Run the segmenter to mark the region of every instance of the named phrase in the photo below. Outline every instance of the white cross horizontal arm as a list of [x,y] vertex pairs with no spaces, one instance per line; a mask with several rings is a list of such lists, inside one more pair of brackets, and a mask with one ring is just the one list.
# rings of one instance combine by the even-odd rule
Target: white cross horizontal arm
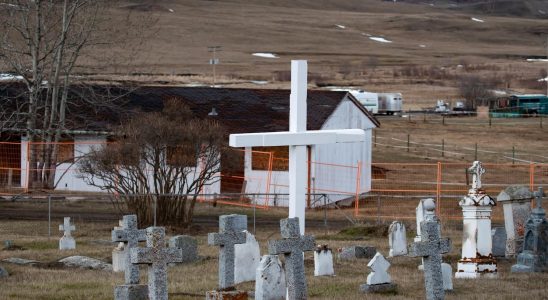
[[341,129],[339,130],[321,130],[298,132],[275,132],[259,133],[237,134],[231,134],[229,140],[229,145],[232,147],[269,146],[297,146],[304,145],[327,144],[353,142],[361,142],[365,140],[365,132],[361,129]]

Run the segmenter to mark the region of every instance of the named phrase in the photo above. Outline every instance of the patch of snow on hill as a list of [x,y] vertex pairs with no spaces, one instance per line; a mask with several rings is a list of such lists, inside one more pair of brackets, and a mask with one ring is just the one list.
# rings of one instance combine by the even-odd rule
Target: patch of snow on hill
[[528,59],[525,61],[530,62],[548,62],[548,59]]
[[341,29],[345,29],[346,27],[347,26],[336,24],[335,25],[335,26]]
[[388,40],[383,37],[369,37],[369,39],[379,42],[386,43],[392,43],[392,41]]
[[477,22],[484,23],[485,21],[481,19],[475,18],[472,17],[471,20]]
[[422,44],[420,44],[419,47],[424,48],[426,48],[426,45]]
[[169,9],[168,8],[169,12],[173,13],[175,11],[173,9]]
[[251,55],[264,58],[279,58],[276,54],[270,53],[254,53]]
[[537,81],[541,82],[544,81],[548,81],[548,77],[544,78],[542,78]]
[[365,36],[371,37],[373,35],[366,33],[360,33]]

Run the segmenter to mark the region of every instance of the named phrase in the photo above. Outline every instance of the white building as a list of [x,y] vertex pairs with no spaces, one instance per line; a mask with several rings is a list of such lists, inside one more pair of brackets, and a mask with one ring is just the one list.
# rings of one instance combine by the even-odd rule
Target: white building
[[[361,128],[365,131],[366,137],[364,143],[350,143],[309,146],[309,171],[308,188],[312,194],[329,194],[330,202],[350,197],[354,194],[370,191],[371,185],[372,129],[379,126],[379,122],[349,92],[309,90],[307,102],[308,106],[308,130]],[[212,88],[206,87],[142,87],[128,94],[129,106],[146,111],[161,111],[163,100],[170,98],[175,98],[185,102],[198,117],[218,119],[227,129],[228,133],[243,133],[273,131],[286,131],[289,127],[289,90]],[[203,192],[208,194],[232,192],[239,193],[245,189],[245,193],[264,194],[268,193],[288,194],[288,174],[283,162],[287,152],[287,147],[279,149],[265,149],[255,148],[246,150],[274,152],[276,164],[272,167],[267,167],[259,152],[246,151],[241,169],[223,170],[223,174],[228,173],[234,177],[223,176],[221,182],[205,188]],[[61,190],[80,191],[98,191],[96,187],[88,186],[78,177],[77,164],[67,163],[59,166],[57,189]],[[74,157],[84,154],[92,147],[106,142],[107,136],[74,135]],[[27,157],[27,147],[24,139],[21,146],[21,161],[20,180],[13,180],[24,187],[26,183]],[[287,196],[281,196],[277,205],[287,205]],[[259,198],[272,204],[273,196]],[[217,114],[210,114],[214,109]],[[226,183],[232,179],[231,185]],[[237,177],[242,180],[233,180]]]

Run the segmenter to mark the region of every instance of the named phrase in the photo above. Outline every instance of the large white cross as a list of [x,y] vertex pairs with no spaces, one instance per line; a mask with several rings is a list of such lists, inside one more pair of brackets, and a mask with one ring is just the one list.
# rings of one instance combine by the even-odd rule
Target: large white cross
[[305,203],[307,172],[307,145],[326,144],[348,142],[362,142],[365,138],[365,131],[360,129],[323,130],[307,131],[306,127],[307,115],[307,62],[304,60],[293,60],[291,63],[291,85],[289,131],[285,132],[252,133],[244,134],[231,134],[229,140],[229,145],[233,147],[280,146],[289,146],[289,218],[298,217],[299,219],[301,234],[304,234],[305,224]]

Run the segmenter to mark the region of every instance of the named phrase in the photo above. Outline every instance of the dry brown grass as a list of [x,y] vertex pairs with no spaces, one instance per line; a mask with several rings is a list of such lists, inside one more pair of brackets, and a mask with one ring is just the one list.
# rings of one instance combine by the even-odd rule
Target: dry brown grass
[[[45,269],[1,263],[12,275],[2,280],[1,299],[112,299],[114,285],[123,283],[123,274],[102,271],[67,269]],[[111,259],[112,245],[106,244],[115,221],[94,222],[82,220],[76,222],[77,230],[75,234],[77,242],[77,250],[60,252],[57,248],[59,235],[56,231],[51,239],[47,239],[47,221],[0,221],[0,236],[28,249],[15,251],[0,251],[0,260],[9,257],[19,257],[47,262],[51,262],[70,255],[86,255],[107,261]],[[424,297],[424,286],[422,273],[416,269],[420,259],[401,257],[391,259],[392,266],[389,271],[398,288],[397,293],[388,295],[364,295],[359,292],[359,285],[365,282],[368,271],[366,265],[368,260],[360,260],[353,262],[335,260],[336,277],[314,277],[312,254],[308,253],[305,260],[310,299],[407,299]],[[504,260],[499,263],[500,278],[496,280],[454,280],[455,290],[447,295],[447,299],[522,299],[526,297],[540,300],[548,291],[544,283],[548,277],[544,274],[510,274],[509,270],[512,263]],[[218,248],[208,246],[205,232],[216,231],[216,227],[207,226],[203,228],[203,233],[197,234],[199,253],[205,258],[198,262],[169,268],[169,290],[171,299],[196,299],[203,298],[206,291],[215,288],[217,283],[217,266]],[[373,245],[385,255],[388,251],[388,242],[386,237],[373,234],[349,236],[337,234],[341,230],[340,223],[331,223],[326,236],[323,228],[309,226],[306,231],[317,236],[317,243],[327,244],[334,249],[349,245],[360,244]],[[458,228],[460,222],[446,222],[442,232],[453,240],[453,250],[444,258],[455,267],[460,254],[461,236]],[[256,234],[264,254],[267,240],[279,238],[278,227],[274,224],[258,223]],[[247,209],[219,207],[205,207],[199,211],[208,211],[208,216],[227,213],[253,213]],[[286,213],[284,209],[274,210],[259,213],[264,218],[283,217]],[[323,214],[320,210],[307,213],[310,220],[321,220]],[[253,283],[242,283],[238,288],[253,291]],[[337,219],[341,220],[342,216],[330,213],[330,221]],[[408,223],[408,237],[412,237],[413,224]],[[142,268],[142,280],[146,283],[146,268]],[[371,232],[380,232],[373,227]],[[170,230],[169,235],[176,234]]]

